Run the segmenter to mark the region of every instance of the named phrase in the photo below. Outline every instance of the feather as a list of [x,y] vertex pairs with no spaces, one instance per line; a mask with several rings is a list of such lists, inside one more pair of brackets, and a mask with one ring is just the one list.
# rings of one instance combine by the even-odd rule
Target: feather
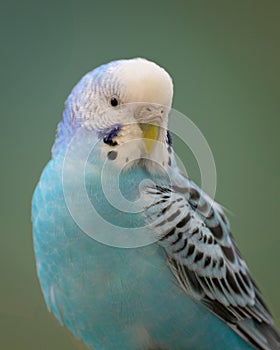
[[[215,202],[210,208],[209,198],[195,185],[185,178],[186,188],[182,187],[182,174],[173,176],[175,185],[168,188],[146,188],[147,193],[154,197],[153,212],[160,213],[155,219],[151,213],[151,207],[146,208],[146,212],[150,212],[149,221],[153,223],[159,239],[159,244],[165,249],[171,270],[181,286],[188,295],[204,304],[208,309],[225,322],[237,333],[255,348],[264,350],[280,348],[280,338],[273,325],[272,318],[265,304],[259,291],[251,277],[245,262],[242,258],[231,233],[227,219],[221,207]],[[176,185],[176,176],[180,176],[180,186]],[[171,196],[166,196],[167,191]]]

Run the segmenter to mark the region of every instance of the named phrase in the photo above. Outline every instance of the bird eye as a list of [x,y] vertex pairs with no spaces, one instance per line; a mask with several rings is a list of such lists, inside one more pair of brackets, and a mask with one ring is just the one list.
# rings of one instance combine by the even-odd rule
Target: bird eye
[[119,105],[119,101],[114,95],[112,98],[111,96],[110,103],[112,107],[115,107]]

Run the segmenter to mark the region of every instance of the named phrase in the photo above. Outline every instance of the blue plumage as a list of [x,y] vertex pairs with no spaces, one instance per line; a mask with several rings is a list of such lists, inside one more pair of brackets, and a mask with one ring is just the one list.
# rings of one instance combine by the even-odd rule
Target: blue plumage
[[[145,78],[149,79],[149,87],[161,84],[164,90],[171,87],[165,72],[150,62],[138,59],[105,65],[85,77],[75,88],[67,101],[63,120],[60,124],[52,158],[44,170],[33,196],[32,215],[35,254],[38,274],[46,303],[57,319],[94,350],[142,350],[229,349],[233,350],[260,349],[279,349],[279,338],[259,293],[247,273],[246,265],[238,254],[229,231],[229,226],[220,207],[216,203],[206,216],[204,209],[209,205],[207,197],[193,184],[181,175],[176,166],[174,155],[170,155],[172,145],[170,136],[159,126],[156,136],[164,146],[164,151],[156,150],[161,160],[166,158],[163,172],[143,156],[142,140],[139,136],[143,130],[142,110],[128,129],[122,121],[130,115],[113,111],[109,115],[105,113],[110,96],[118,94],[121,101],[131,103],[147,85]],[[109,228],[115,226],[128,229],[132,236],[135,229],[151,224],[151,233],[156,236],[152,243],[130,249],[111,246],[94,239],[94,234],[114,235],[114,230],[102,232],[97,220],[92,230],[92,237],[82,229],[68,205],[73,201],[86,226],[93,217],[88,214],[77,177],[81,166],[84,172],[84,183],[89,200],[96,211],[96,217],[111,222]],[[102,175],[104,169],[108,170],[108,179],[113,179],[115,174],[119,174],[119,189],[115,188],[108,183],[110,194],[118,200],[118,189],[127,201],[137,202],[142,211],[126,212],[114,207],[103,190]],[[78,158],[84,148],[93,141],[94,147],[88,155],[86,165]],[[65,160],[71,147],[75,151],[66,176]],[[139,69],[132,84],[126,66],[130,61],[134,70]],[[151,101],[160,104],[172,104],[166,96],[163,101]],[[133,86],[136,90],[135,96],[128,95]],[[150,101],[149,96],[141,95],[143,102]],[[133,154],[140,151],[136,162]],[[74,135],[78,135],[75,143],[71,143]],[[204,199],[204,208],[198,201]],[[115,152],[113,157],[108,156],[110,152]]]

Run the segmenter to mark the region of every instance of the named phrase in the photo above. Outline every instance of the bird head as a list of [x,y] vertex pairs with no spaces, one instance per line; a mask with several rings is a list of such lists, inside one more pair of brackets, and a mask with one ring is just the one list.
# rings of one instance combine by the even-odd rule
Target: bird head
[[102,150],[108,154],[111,150],[118,154],[117,163],[129,162],[130,159],[141,159],[154,152],[163,153],[155,147],[159,142],[167,143],[167,133],[168,114],[172,104],[173,88],[172,80],[167,72],[156,64],[143,58],[114,61],[99,67],[85,75],[73,89],[66,102],[63,120],[58,130],[58,138],[65,137],[65,130],[73,132],[79,128],[94,131],[99,135]]

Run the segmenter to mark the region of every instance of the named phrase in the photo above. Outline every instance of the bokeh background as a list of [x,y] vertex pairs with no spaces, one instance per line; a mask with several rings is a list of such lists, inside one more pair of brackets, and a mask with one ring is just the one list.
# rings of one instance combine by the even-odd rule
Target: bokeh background
[[[1,126],[0,131],[1,173],[0,314],[0,348],[10,350],[56,349],[81,350],[86,348],[57,323],[45,307],[36,275],[32,245],[30,214],[30,203],[33,190],[44,166],[49,159],[57,122],[61,119],[64,101],[73,86],[84,73],[101,64],[115,59],[142,56],[155,61],[167,69],[174,79],[175,87],[174,107],[191,118],[204,134],[214,154],[218,175],[217,200],[230,210],[229,215],[235,237],[262,292],[280,327],[279,245],[280,187],[279,131],[280,127],[279,69],[280,55],[280,1],[235,0],[137,1],[46,1],[14,0],[1,2],[0,16],[1,40]],[[199,176],[183,145],[175,140],[175,147],[183,159],[190,175],[198,181]]]

